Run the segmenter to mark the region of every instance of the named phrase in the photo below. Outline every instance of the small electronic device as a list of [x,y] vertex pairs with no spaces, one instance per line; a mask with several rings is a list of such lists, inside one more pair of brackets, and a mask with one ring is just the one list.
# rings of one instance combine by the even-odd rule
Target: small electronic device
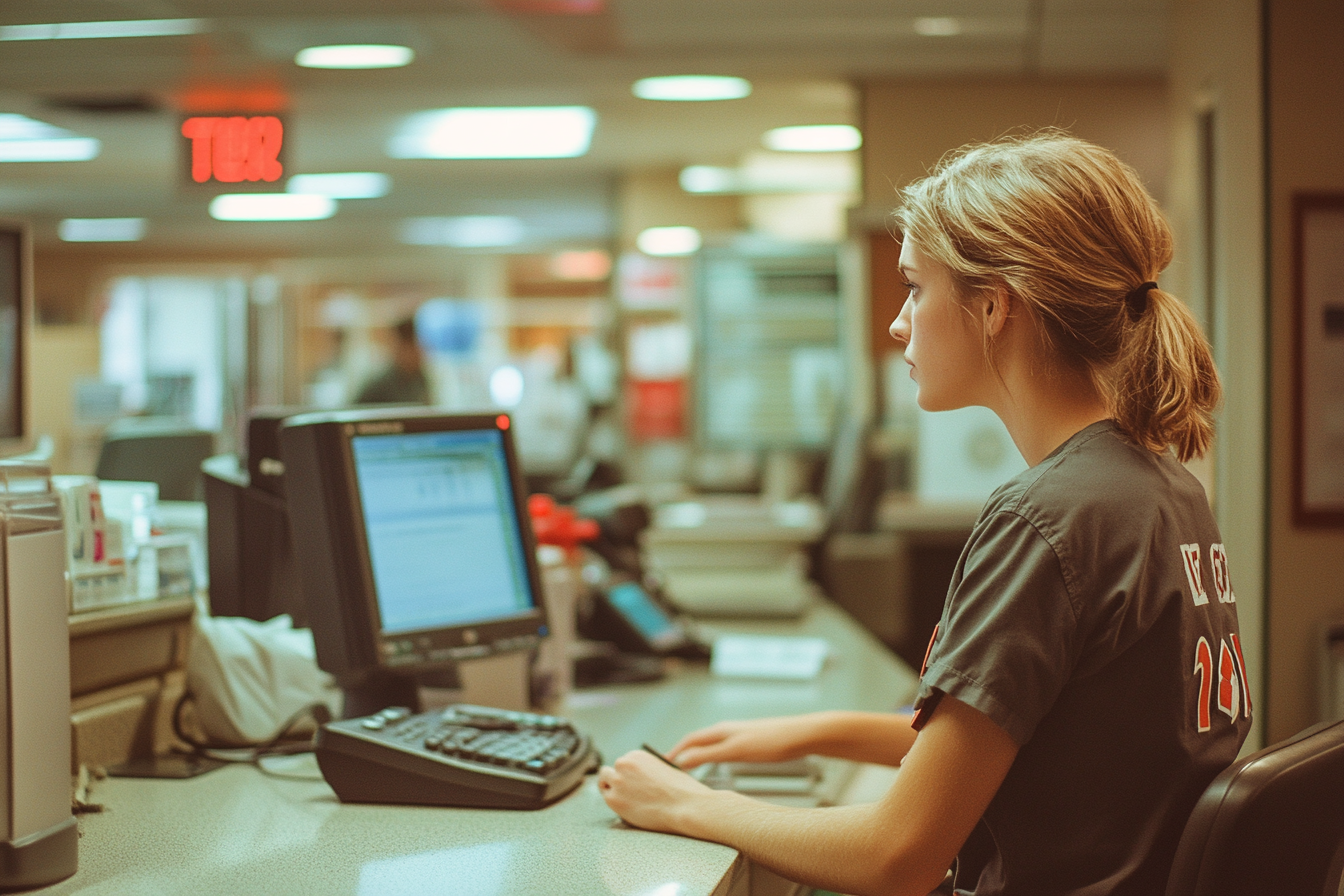
[[315,753],[324,776],[342,801],[469,807],[528,809],[542,808],[571,792],[601,761],[589,738],[560,717],[457,704],[440,711],[413,714],[406,708],[390,708],[363,718],[327,723],[318,732]]
[[346,717],[366,716],[393,705],[418,709],[419,683],[423,675],[451,673],[460,661],[534,648],[549,629],[542,601],[534,540],[507,415],[447,414],[437,410],[397,408],[302,414],[285,419],[280,436],[289,524],[319,667],[333,675],[346,693]]
[[676,619],[656,601],[640,583],[632,580],[620,580],[600,591],[596,611],[598,629],[602,636],[610,640],[623,650],[638,653],[708,659],[709,651],[688,628]]

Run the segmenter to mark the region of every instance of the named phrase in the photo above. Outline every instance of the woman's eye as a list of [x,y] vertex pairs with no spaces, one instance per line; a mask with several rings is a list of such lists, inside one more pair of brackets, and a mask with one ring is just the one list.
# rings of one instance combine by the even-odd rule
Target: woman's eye
[[903,286],[908,292],[912,293],[917,289],[916,285],[907,281],[903,281]]

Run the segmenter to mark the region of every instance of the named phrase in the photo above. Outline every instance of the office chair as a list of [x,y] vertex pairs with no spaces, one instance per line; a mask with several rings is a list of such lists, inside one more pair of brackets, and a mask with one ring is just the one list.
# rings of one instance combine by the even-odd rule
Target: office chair
[[150,418],[126,418],[111,425],[104,435],[95,472],[98,479],[156,482],[159,487],[159,499],[169,501],[202,501],[205,497],[201,467],[203,461],[214,454],[214,433],[193,428],[189,423],[176,420],[161,421]]
[[1314,726],[1289,739],[1241,759],[1215,778],[1198,802],[1184,830],[1167,885],[1166,896],[1336,896],[1344,893],[1344,726],[1343,720]]

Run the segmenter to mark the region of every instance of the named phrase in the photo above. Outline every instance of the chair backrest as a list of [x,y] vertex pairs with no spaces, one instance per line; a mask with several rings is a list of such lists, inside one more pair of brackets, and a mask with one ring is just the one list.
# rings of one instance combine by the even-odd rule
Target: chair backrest
[[214,454],[214,433],[194,429],[188,424],[169,424],[146,421],[128,422],[109,428],[104,437],[94,475],[100,479],[157,482],[160,500],[203,500],[202,462]]
[[1314,726],[1289,739],[1239,760],[1213,780],[1195,807],[1182,835],[1165,896],[1340,896],[1344,890],[1344,720]]

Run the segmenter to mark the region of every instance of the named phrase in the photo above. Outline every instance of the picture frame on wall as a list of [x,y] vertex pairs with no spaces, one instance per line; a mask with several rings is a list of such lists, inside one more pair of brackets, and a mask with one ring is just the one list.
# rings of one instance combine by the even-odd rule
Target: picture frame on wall
[[1293,197],[1293,224],[1295,331],[1295,392],[1294,523],[1305,528],[1344,527],[1344,193],[1299,193]]

